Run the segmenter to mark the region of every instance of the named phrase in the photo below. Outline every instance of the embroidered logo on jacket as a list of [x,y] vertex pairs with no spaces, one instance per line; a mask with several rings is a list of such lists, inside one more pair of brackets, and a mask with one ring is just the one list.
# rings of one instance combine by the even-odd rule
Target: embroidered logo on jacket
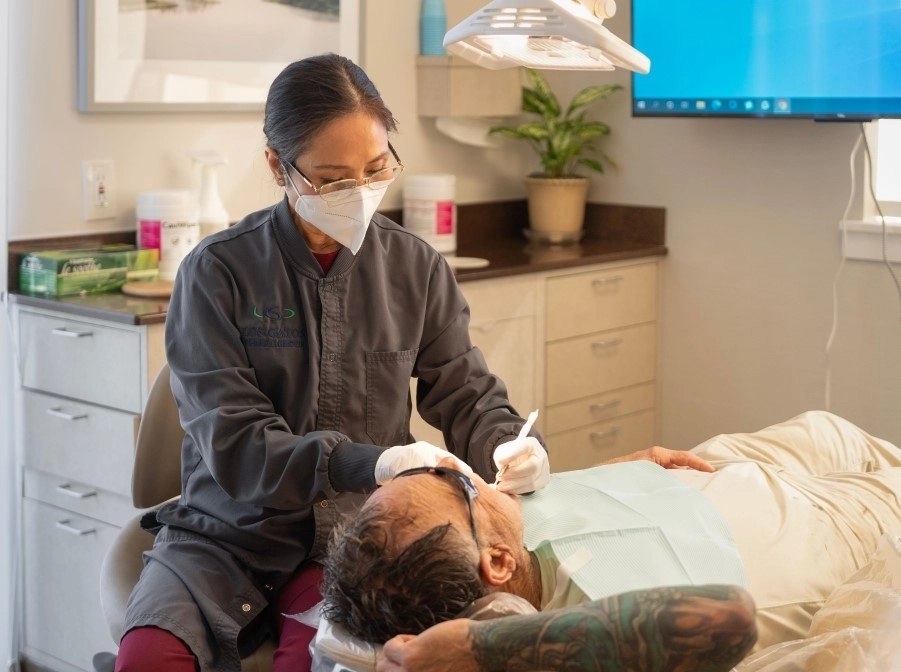
[[239,325],[242,341],[246,348],[303,348],[304,335],[301,328],[283,323],[297,316],[297,312],[294,308],[272,305],[270,306],[253,306],[252,311],[253,323],[249,325]]
[[253,316],[259,319],[277,320],[290,319],[296,316],[297,312],[293,309],[288,307],[272,306],[265,306],[261,307],[253,306]]

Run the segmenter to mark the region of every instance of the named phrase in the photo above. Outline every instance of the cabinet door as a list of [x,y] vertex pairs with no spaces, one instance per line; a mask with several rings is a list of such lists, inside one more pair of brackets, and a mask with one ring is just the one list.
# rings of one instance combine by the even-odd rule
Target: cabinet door
[[100,568],[105,554],[118,532],[116,527],[26,498],[23,502],[25,583],[25,646],[85,670],[92,670],[92,656],[100,651],[114,651],[116,647],[107,628],[100,603],[99,584]]
[[[535,374],[536,340],[535,317],[529,316],[503,320],[472,322],[470,334],[473,345],[481,350],[491,372],[501,378],[507,387],[510,400],[517,412],[524,416],[536,408]],[[411,431],[417,440],[424,440],[439,446],[444,447],[443,433],[425,423],[415,411],[411,420]],[[411,393],[415,402],[415,379],[411,384]]]
[[[482,351],[490,371],[500,377],[506,385],[511,403],[519,413],[525,415],[535,408],[540,396],[536,388],[537,327],[536,322],[536,280],[532,275],[462,283],[461,288],[470,307],[470,336],[472,343]],[[441,432],[426,424],[414,409],[410,430],[417,439],[428,441],[439,446],[445,446]],[[415,380],[412,389],[415,405]]]

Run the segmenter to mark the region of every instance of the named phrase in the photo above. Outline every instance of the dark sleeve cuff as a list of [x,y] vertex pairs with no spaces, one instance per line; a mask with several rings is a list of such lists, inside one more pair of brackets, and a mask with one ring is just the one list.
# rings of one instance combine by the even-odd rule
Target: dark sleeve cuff
[[368,444],[361,444],[344,441],[334,447],[329,460],[328,473],[329,480],[333,489],[338,492],[348,492],[367,493],[372,492],[377,488],[374,472],[377,461],[386,448]]

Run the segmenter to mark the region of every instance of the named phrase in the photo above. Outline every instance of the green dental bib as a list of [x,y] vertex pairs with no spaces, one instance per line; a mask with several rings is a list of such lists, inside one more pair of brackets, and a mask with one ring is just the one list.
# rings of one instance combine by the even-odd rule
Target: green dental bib
[[557,608],[632,590],[672,585],[728,584],[746,586],[744,569],[729,528],[716,508],[702,493],[686,486],[660,466],[645,460],[592,468],[586,470],[553,474],[548,486],[522,499],[526,547],[535,552],[541,565],[543,594],[542,609]]

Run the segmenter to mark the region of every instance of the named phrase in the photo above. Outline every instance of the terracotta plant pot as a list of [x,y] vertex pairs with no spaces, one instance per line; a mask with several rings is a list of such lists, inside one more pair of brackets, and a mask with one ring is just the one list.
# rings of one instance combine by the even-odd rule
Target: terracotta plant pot
[[585,214],[585,209],[589,180],[584,177],[548,178],[530,176],[525,178],[528,195],[528,208],[531,236],[533,240],[552,243],[575,242],[581,238]]

